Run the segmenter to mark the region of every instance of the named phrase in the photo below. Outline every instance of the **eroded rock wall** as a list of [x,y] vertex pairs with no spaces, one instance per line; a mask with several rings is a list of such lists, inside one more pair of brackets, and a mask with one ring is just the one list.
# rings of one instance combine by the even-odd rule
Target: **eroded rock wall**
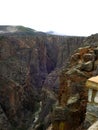
[[[69,67],[64,69],[61,74],[60,79],[60,84],[58,100],[59,102],[58,106],[55,107],[53,113],[53,130],[73,130],[80,129],[82,130],[87,129],[86,123],[83,124],[81,129],[80,127],[83,122],[84,122],[85,118],[87,102],[87,90],[85,84],[88,78],[98,74],[97,70],[98,64],[98,55],[97,50],[98,52],[98,47],[94,45],[95,46],[90,45],[92,46],[87,46],[80,48],[77,50],[75,52],[71,57],[70,60]],[[88,117],[89,119],[89,116]]]
[[[47,117],[47,121],[45,126],[44,127],[44,128],[48,127],[50,118],[48,115],[51,108],[52,108],[51,101],[54,103],[57,99],[58,87],[58,79],[61,67],[66,64],[67,60],[66,60],[72,52],[72,51],[83,43],[84,37],[70,37],[54,36],[41,33],[22,33],[24,32],[18,33],[19,32],[15,33],[11,33],[5,34],[0,35],[0,96],[1,98],[0,103],[10,123],[12,124],[13,128],[19,129],[23,128],[26,129],[28,128],[30,124],[32,124],[35,119],[35,113],[40,107],[40,102],[42,102],[42,110],[39,116],[40,116],[40,121],[38,122],[43,122],[43,125],[45,120],[44,117]],[[47,80],[51,78],[51,81]],[[44,92],[42,91],[45,90]]]

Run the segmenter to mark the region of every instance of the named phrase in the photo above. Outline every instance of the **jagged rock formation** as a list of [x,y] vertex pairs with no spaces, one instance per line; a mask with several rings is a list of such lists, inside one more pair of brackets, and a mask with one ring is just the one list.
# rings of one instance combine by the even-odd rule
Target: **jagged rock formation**
[[87,90],[85,85],[88,78],[98,74],[98,70],[97,72],[98,66],[98,47],[95,45],[90,45],[90,42],[89,44],[90,46],[83,47],[76,50],[74,54],[71,56],[70,60],[69,67],[63,70],[60,77],[60,83],[59,94],[58,101],[59,99],[59,104],[54,108],[53,115],[53,130],[81,130],[79,129],[83,130],[86,129],[91,125],[89,121],[91,120],[89,115],[87,118],[84,124],[83,123],[85,119],[86,110],[87,100]]
[[[0,27],[1,32],[0,33],[0,100],[0,104],[6,115],[14,130],[16,128],[17,130],[23,128],[21,129],[27,130],[28,128],[32,129],[39,128],[46,129],[49,125],[51,123],[50,119],[51,117],[51,113],[49,114],[50,109],[52,109],[52,104],[57,101],[58,86],[59,80],[58,78],[61,71],[61,68],[66,65],[68,57],[72,54],[73,50],[79,47],[83,44],[84,37],[76,37],[56,36],[50,35],[40,32],[19,26],[20,27],[2,26],[4,27]],[[38,120],[35,118],[38,117]]]

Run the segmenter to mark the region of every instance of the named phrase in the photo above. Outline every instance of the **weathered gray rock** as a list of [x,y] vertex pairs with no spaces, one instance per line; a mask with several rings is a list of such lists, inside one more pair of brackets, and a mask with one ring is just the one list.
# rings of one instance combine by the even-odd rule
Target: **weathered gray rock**
[[79,98],[79,94],[75,94],[74,96],[70,97],[69,98],[67,102],[67,105],[75,103],[79,100],[80,96]]
[[82,64],[81,69],[81,70],[86,71],[88,72],[93,70],[93,62],[92,61],[88,61],[88,62]]
[[98,118],[98,105],[89,103],[87,105],[87,112],[91,113],[92,114],[96,117]]

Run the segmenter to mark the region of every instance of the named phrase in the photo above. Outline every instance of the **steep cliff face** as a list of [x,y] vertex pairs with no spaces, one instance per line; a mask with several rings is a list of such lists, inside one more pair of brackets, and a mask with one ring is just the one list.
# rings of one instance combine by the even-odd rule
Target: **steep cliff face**
[[[91,44],[89,41],[89,46],[87,46],[80,48],[77,50],[75,52],[70,58],[70,60],[68,68],[63,69],[63,70],[60,76],[60,84],[58,100],[59,101],[58,105],[54,108],[53,115],[53,130],[84,130],[84,129],[86,130],[88,126],[88,124],[91,125],[90,118],[90,116],[87,116],[86,121],[83,125],[83,123],[85,119],[86,110],[87,100],[87,94],[86,83],[87,79],[95,75],[98,75],[98,48],[95,44]],[[93,108],[89,108],[90,111]],[[85,45],[85,42],[84,43]]]
[[[26,129],[30,126],[29,125],[35,122],[35,125],[33,125],[32,129],[35,129],[37,123],[38,126],[39,123],[39,129],[43,124],[44,128],[42,129],[46,129],[50,122],[49,121],[51,117],[51,113],[49,116],[49,110],[52,109],[52,104],[54,104],[57,100],[57,96],[59,84],[59,76],[61,71],[68,61],[67,61],[69,57],[75,49],[83,45],[83,43],[84,37],[72,37],[56,36],[50,35],[21,27],[16,28],[18,27],[13,28],[14,32],[9,28],[5,29],[5,27],[4,26],[1,30],[3,29],[3,33],[0,34],[0,96],[1,98],[0,103],[8,119],[12,125],[12,127],[18,129],[18,128],[22,128]],[[35,119],[36,111],[38,110],[39,112],[39,106],[41,109],[39,113],[37,118],[40,119],[36,122]],[[48,120],[45,122],[46,118]]]

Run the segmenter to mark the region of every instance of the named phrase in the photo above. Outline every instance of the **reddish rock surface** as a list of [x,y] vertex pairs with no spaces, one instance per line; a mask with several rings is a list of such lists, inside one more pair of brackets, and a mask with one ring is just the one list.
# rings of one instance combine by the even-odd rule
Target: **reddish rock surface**
[[[57,130],[55,129],[62,130],[67,130],[67,127],[69,127],[68,130],[72,130],[81,129],[82,130],[87,128],[83,128],[83,123],[85,119],[86,110],[87,100],[87,90],[85,84],[87,80],[87,79],[91,77],[97,73],[97,68],[98,64],[96,64],[97,60],[97,56],[95,50],[97,51],[97,47],[95,46],[86,46],[88,47],[83,47],[76,50],[74,54],[71,56],[70,60],[69,67],[64,69],[61,74],[60,79],[60,84],[58,100],[59,102],[58,106],[54,108],[53,117],[53,130]],[[59,123],[62,123],[62,129],[60,126],[61,124]],[[80,126],[82,123],[82,127],[80,129]],[[93,66],[97,65],[96,66],[96,67]],[[60,107],[60,109],[57,108]]]

